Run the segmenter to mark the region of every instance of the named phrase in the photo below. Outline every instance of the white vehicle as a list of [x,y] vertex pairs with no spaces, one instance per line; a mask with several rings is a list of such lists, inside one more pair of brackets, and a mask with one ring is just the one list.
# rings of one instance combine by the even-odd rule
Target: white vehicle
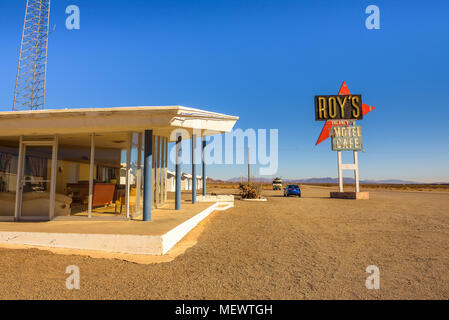
[[272,183],[273,190],[282,190],[282,179],[278,178],[275,178]]

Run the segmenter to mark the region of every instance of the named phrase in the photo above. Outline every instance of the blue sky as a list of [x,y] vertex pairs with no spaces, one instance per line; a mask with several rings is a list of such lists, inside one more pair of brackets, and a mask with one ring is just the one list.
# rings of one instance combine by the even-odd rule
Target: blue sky
[[[150,105],[184,105],[239,116],[237,128],[279,129],[279,176],[290,178],[336,176],[336,154],[330,150],[330,142],[314,145],[324,123],[314,121],[314,96],[318,94],[336,94],[344,79],[353,94],[363,94],[363,102],[378,108],[359,122],[363,127],[365,153],[360,154],[361,179],[404,179],[428,182],[449,181],[449,132],[447,123],[449,116],[449,25],[447,21],[449,2],[445,1],[220,1],[120,1],[54,0],[52,5],[51,26],[57,25],[49,40],[47,84],[47,108],[104,107]],[[1,50],[0,55],[0,110],[11,110],[25,3],[21,1],[0,1]],[[215,179],[246,175],[246,166],[212,166],[207,173]],[[72,3],[80,7],[81,13],[81,29],[69,31],[65,27],[65,8]],[[372,3],[380,7],[381,30],[365,29],[365,8]],[[343,158],[351,160],[349,152]]]

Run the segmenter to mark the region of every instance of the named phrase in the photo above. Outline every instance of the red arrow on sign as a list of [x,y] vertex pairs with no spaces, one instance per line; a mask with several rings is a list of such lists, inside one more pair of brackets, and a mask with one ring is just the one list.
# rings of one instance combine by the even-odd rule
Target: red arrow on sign
[[[352,120],[327,120],[324,125],[324,126],[316,143],[316,145],[317,145],[325,140],[330,137],[330,129],[334,126],[346,126],[352,123]],[[342,84],[342,85],[338,94],[341,95],[350,95],[350,92],[347,86],[345,80]],[[367,105],[362,103],[362,110],[363,116],[375,109],[375,107]]]

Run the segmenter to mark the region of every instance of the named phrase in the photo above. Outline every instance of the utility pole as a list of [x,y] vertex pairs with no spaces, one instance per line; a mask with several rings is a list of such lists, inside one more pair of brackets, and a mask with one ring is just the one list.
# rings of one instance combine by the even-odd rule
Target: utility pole
[[250,184],[250,149],[248,144],[248,184]]

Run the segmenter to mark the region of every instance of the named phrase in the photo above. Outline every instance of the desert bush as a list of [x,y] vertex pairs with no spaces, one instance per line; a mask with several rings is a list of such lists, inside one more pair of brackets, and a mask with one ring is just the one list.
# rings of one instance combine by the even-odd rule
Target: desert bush
[[251,184],[240,184],[239,187],[240,191],[240,195],[242,198],[243,199],[259,199],[261,195],[261,189],[260,185],[253,184],[249,183]]

